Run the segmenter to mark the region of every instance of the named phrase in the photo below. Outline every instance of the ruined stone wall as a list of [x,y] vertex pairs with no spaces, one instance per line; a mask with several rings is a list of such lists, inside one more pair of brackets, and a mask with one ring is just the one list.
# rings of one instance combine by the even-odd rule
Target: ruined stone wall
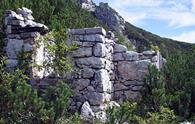
[[[107,105],[110,101],[122,102],[126,100],[137,100],[141,99],[140,89],[143,87],[143,79],[148,70],[147,68],[149,64],[153,64],[157,66],[157,68],[161,68],[164,60],[160,54],[153,51],[146,51],[142,53],[138,53],[133,51],[128,51],[125,46],[118,44],[112,32],[106,32],[103,28],[98,27],[94,28],[74,29],[69,30],[68,44],[78,44],[78,49],[74,51],[71,55],[73,59],[74,72],[70,74],[71,84],[76,94],[72,97],[71,108],[73,110],[80,110],[80,109],[84,103],[88,102],[94,112],[97,112],[105,109]],[[12,11],[6,11],[5,16],[5,24],[4,24],[6,36],[5,40],[5,52],[8,58],[7,69],[12,69],[19,66],[21,61],[27,61],[32,62],[32,64],[42,65],[45,60],[51,60],[48,55],[47,50],[42,41],[37,41],[36,38],[48,32],[48,28],[44,25],[33,21],[32,12],[26,8],[22,8],[16,13]],[[41,88],[46,88],[45,86],[56,83],[57,79],[48,77],[49,73],[45,68],[41,69],[32,66],[28,71],[30,75],[32,85],[37,85]],[[23,52],[31,53],[31,56],[27,58],[17,58]]]
[[[5,45],[4,49],[5,53],[8,58],[8,62],[6,66],[6,68],[10,70],[15,68],[19,66],[24,66],[20,63],[28,62],[32,62],[34,64],[40,65],[43,63],[45,55],[45,49],[43,43],[41,42],[36,41],[36,38],[48,32],[48,28],[44,25],[39,23],[34,22],[34,18],[32,16],[32,11],[28,9],[23,7],[23,8],[17,10],[17,13],[13,11],[9,10],[5,12],[5,19],[4,23],[6,38],[4,39]],[[30,74],[31,80],[31,84],[34,85],[36,84],[36,80],[42,79],[44,76],[44,69],[39,69],[35,67],[34,68],[30,68],[26,71]],[[21,57],[21,54],[28,54],[31,56],[25,57]],[[23,68],[25,67],[20,67]]]
[[106,107],[106,103],[113,100],[119,102],[127,100],[137,100],[141,99],[140,89],[143,87],[143,81],[144,77],[148,70],[148,65],[151,64],[158,65],[157,60],[157,53],[153,51],[146,51],[142,53],[138,53],[133,51],[127,51],[127,48],[124,46],[116,43],[116,40],[111,32],[106,33],[106,31],[102,28],[98,27],[96,28],[74,29],[69,30],[69,35],[68,44],[78,44],[78,49],[71,55],[74,59],[74,66],[75,72],[72,77],[73,81],[72,84],[76,92],[75,96],[72,103],[73,108],[80,108],[82,104],[87,100],[92,107],[93,111],[98,111],[103,109]]

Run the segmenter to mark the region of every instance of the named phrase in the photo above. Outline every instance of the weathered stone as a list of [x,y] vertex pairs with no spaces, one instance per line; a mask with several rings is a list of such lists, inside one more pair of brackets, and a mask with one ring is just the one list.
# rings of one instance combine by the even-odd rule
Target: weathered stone
[[113,54],[113,61],[121,61],[125,60],[122,53],[117,53]]
[[148,56],[151,57],[155,55],[157,53],[154,51],[145,51],[142,53],[144,56]]
[[87,89],[89,92],[95,92],[95,90],[92,86],[88,86]]
[[97,41],[96,40],[96,35],[84,35],[84,41],[93,42]]
[[88,87],[90,83],[90,80],[86,79],[78,79],[73,81],[73,85],[76,89],[77,90],[83,90],[83,89]]
[[107,121],[107,115],[105,111],[100,111],[96,113],[95,112],[95,117],[100,121],[104,123]]
[[84,47],[92,47],[97,43],[93,42],[83,42],[82,45]]
[[8,39],[6,49],[6,54],[8,58],[16,59],[21,51],[22,49],[23,44],[23,40],[12,39]]
[[155,57],[152,57],[151,61],[153,62],[157,62],[158,60],[157,56],[153,56]]
[[90,104],[93,105],[99,105],[104,103],[105,97],[104,99],[104,94],[102,93],[93,92],[89,92],[87,95],[87,97],[89,101]]
[[81,116],[84,120],[93,119],[91,118],[95,117],[95,115],[90,106],[88,102],[86,102],[82,105],[81,110]]
[[85,67],[85,68],[82,69],[81,74],[82,72],[82,77],[85,78],[92,78],[94,75],[94,70],[90,68]]
[[39,36],[40,34],[37,32],[25,32],[27,33],[22,33],[20,34],[21,38],[34,38]]
[[143,60],[139,61],[130,62],[126,61],[122,61],[118,63],[118,76],[120,79],[127,80],[139,80],[139,81],[143,80],[145,75],[147,72],[148,66],[151,62],[147,60]]
[[85,29],[73,29],[69,30],[69,34],[70,33],[73,35],[82,35],[86,34]]
[[129,52],[123,53],[123,55],[125,59],[125,60],[130,61],[137,61],[139,58],[139,56],[137,52],[131,51],[127,51]]
[[114,91],[120,91],[127,90],[129,88],[125,86],[121,83],[117,83],[115,84],[114,85]]
[[107,38],[112,39],[116,38],[115,37],[115,34],[113,32],[109,31],[107,33]]
[[89,58],[82,58],[76,59],[76,62],[77,66],[78,66],[82,68],[83,67],[87,67],[85,66],[92,68],[96,68],[101,69],[99,68],[104,68],[105,65],[104,64],[106,60],[103,58],[91,57],[87,57]]
[[142,86],[132,86],[131,90],[134,91],[139,91],[144,87]]
[[119,44],[115,44],[114,47],[114,53],[118,53],[121,52],[119,53],[126,52],[127,51],[127,47],[123,45]]
[[94,56],[99,57],[105,57],[107,53],[107,49],[104,44],[100,43],[98,43],[94,46],[93,51]]
[[10,20],[12,21],[8,21],[7,24],[7,25],[11,25],[20,26],[24,27],[25,25],[24,21],[20,20]]
[[88,34],[100,34],[104,36],[106,36],[106,32],[104,28],[100,27],[96,27],[94,28],[86,28],[85,30],[87,35]]
[[95,73],[95,82],[98,84],[98,88],[97,88],[99,92],[111,92],[112,90],[112,85],[110,80],[108,71],[104,69],[102,69],[100,70]]
[[129,80],[136,80],[137,78],[137,72],[136,74],[137,70],[137,63],[136,62],[132,62],[122,61],[118,63],[118,77],[122,78],[120,79]]
[[75,52],[74,50],[73,56],[76,57],[88,57],[92,56],[92,48],[90,47],[82,47],[78,48]]

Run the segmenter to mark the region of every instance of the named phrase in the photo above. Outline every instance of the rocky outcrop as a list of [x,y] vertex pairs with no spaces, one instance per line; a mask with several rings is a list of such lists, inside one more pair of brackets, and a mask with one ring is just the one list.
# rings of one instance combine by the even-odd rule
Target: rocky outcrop
[[88,11],[93,12],[95,11],[96,5],[91,1],[93,0],[78,0],[79,5],[84,9]]
[[95,13],[95,15],[97,18],[98,19],[104,24],[105,24],[113,31],[117,33],[118,33],[122,34],[125,27],[125,20],[113,9],[107,4],[109,3],[100,3],[99,6],[97,6],[94,13]]

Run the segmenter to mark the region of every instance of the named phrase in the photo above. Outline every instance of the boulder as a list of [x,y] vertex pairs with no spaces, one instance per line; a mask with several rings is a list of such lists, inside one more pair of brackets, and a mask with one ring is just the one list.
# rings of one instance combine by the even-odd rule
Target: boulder
[[84,103],[81,108],[81,118],[85,120],[89,120],[94,118],[92,117],[95,117],[95,115],[91,108],[89,103],[87,101],[85,102]]

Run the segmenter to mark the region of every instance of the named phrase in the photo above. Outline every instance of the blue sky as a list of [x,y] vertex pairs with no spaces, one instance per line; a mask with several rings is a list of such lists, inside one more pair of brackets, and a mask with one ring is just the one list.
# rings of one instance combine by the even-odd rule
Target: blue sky
[[144,29],[160,36],[191,43],[195,43],[195,0],[92,0],[97,4],[100,2],[107,2],[113,8],[127,21],[134,25]]

